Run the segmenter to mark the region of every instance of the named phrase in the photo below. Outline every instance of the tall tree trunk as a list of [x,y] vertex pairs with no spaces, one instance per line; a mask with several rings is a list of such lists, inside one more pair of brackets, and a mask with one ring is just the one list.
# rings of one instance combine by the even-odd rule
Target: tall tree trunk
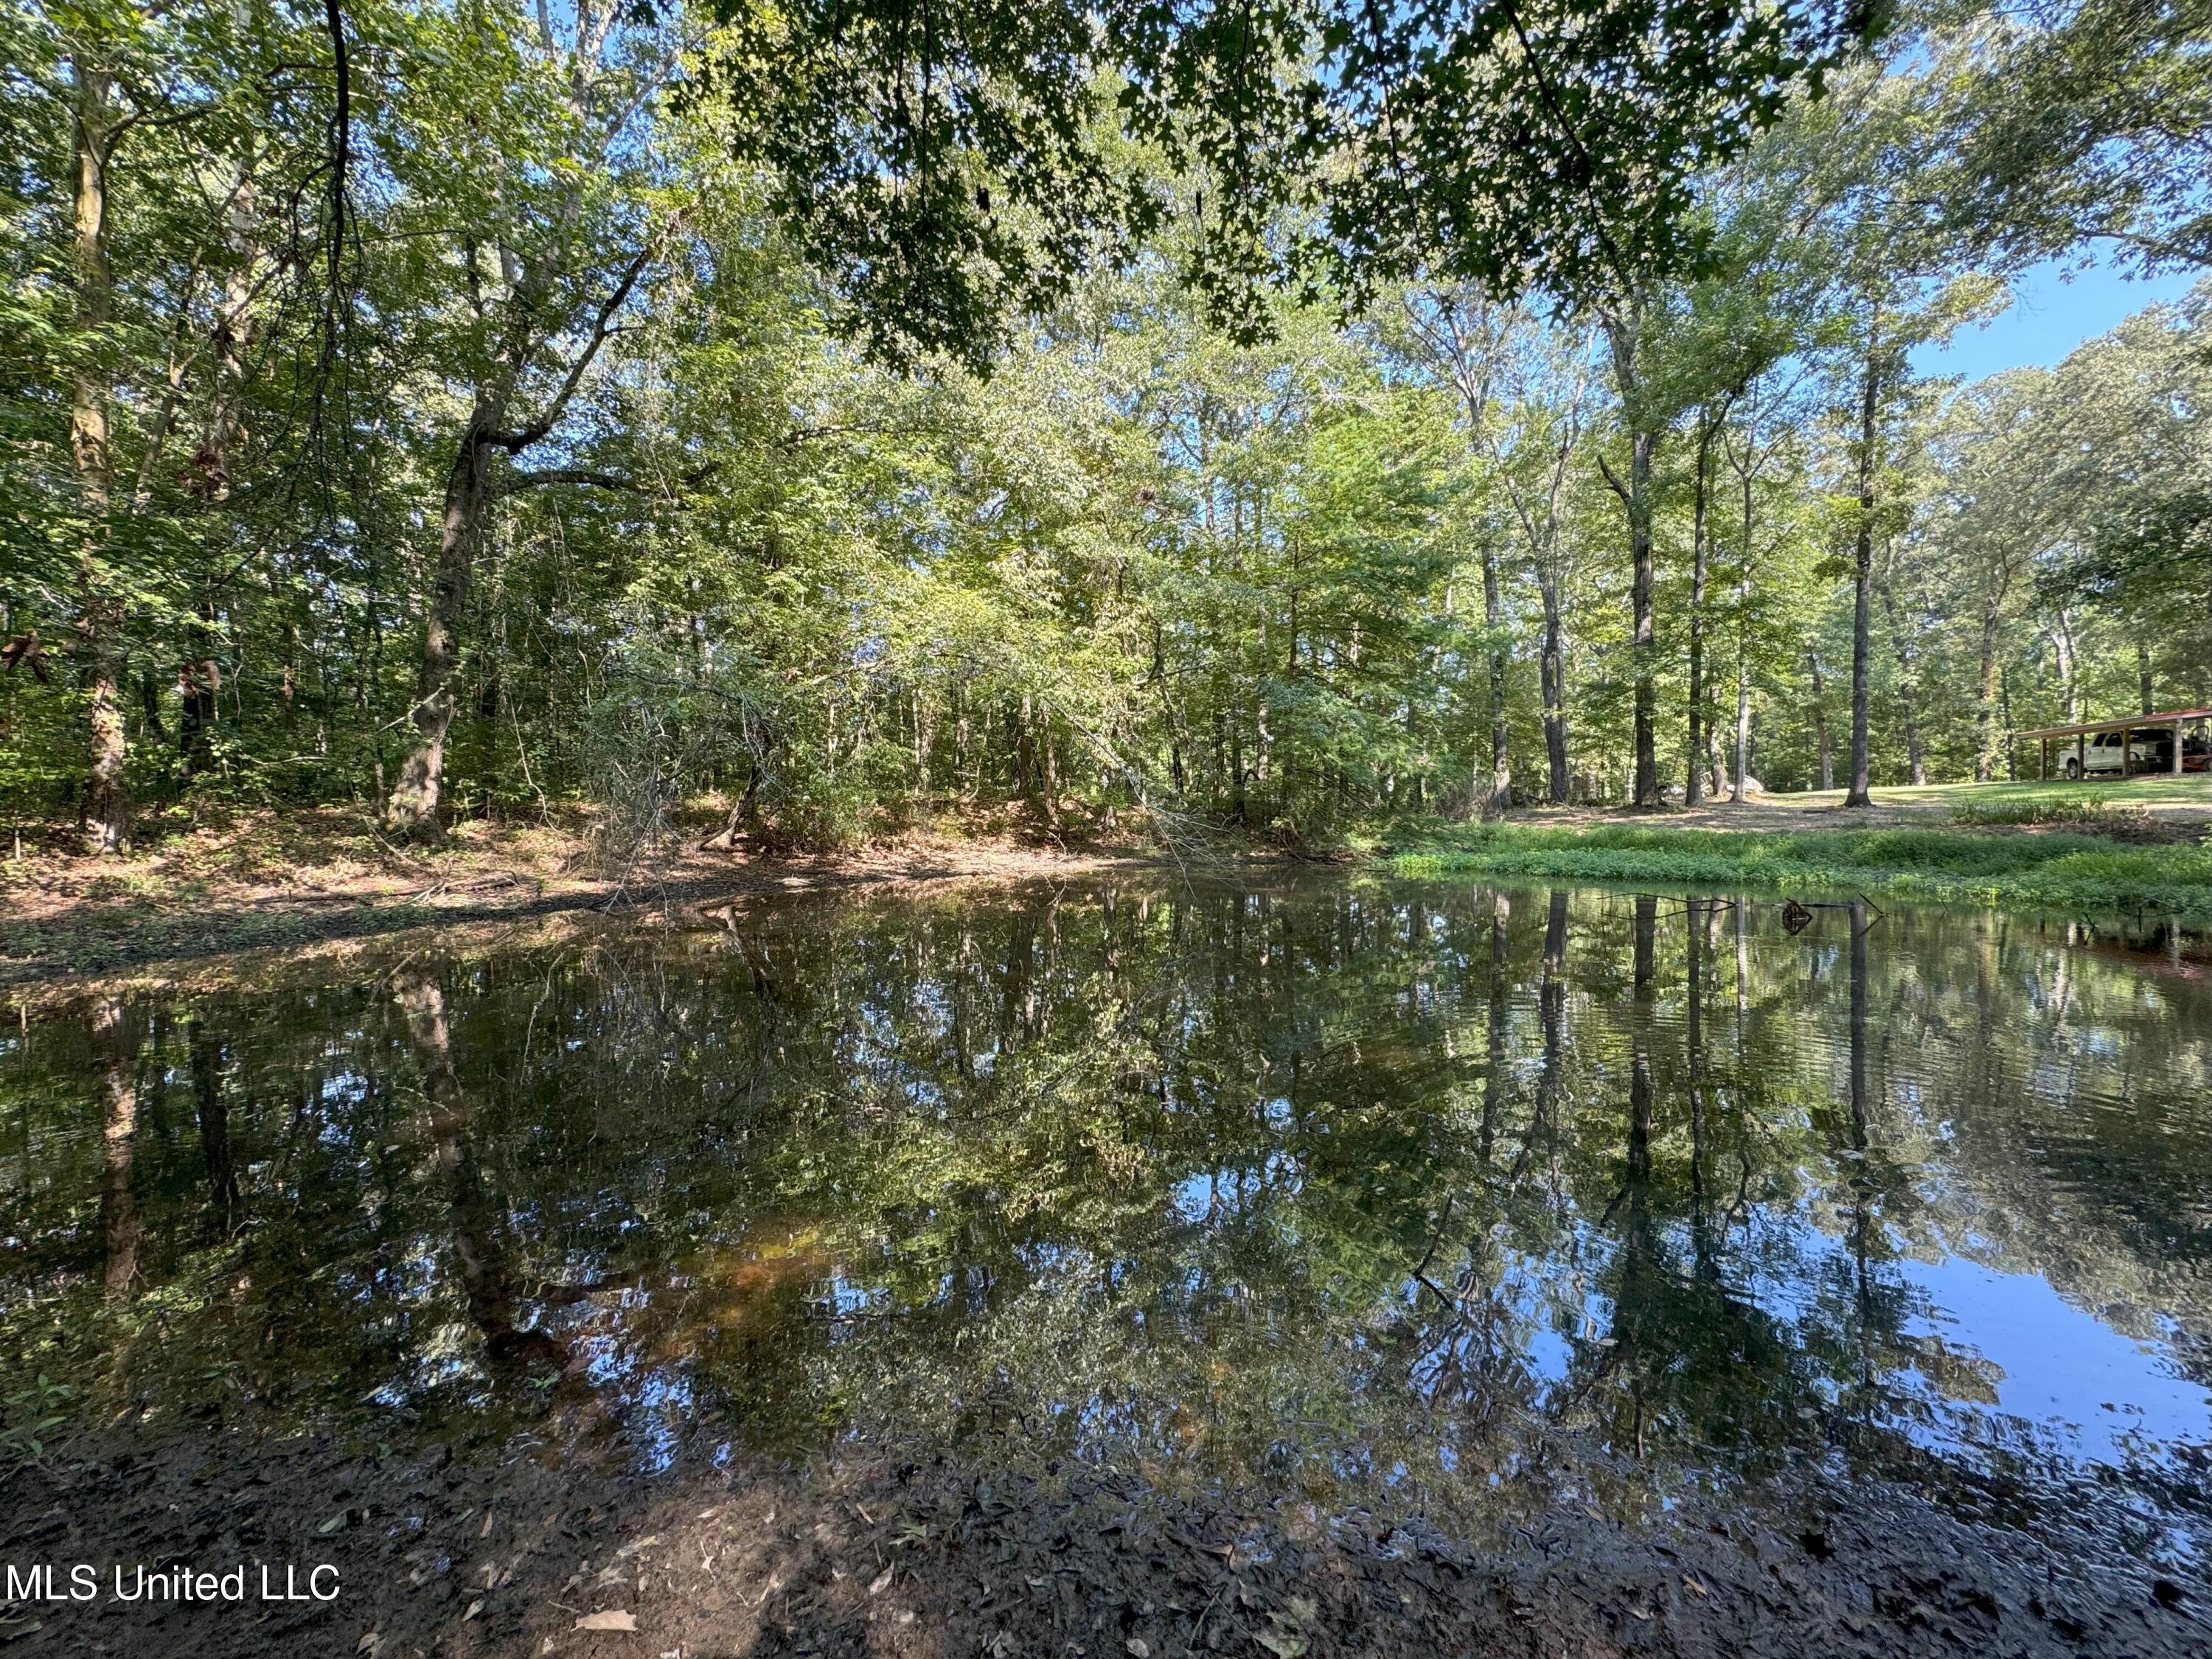
[[[955,791],[966,795],[963,781],[967,770],[967,758],[970,745],[969,714],[965,678],[955,678],[951,688],[954,717],[954,731],[952,776]],[[1217,717],[1216,740],[1217,757],[1219,737]]]
[[1638,805],[1656,806],[1661,802],[1656,756],[1655,642],[1653,617],[1652,474],[1660,434],[1647,409],[1638,357],[1641,303],[1604,317],[1616,384],[1629,432],[1629,475],[1626,483],[1605,467],[1607,482],[1624,503],[1628,523],[1632,570],[1631,643],[1633,678],[1634,763],[1633,800]]
[[1854,614],[1850,781],[1846,807],[1871,807],[1869,761],[1870,637],[1873,531],[1876,470],[1875,446],[1880,392],[1879,305],[1870,307],[1866,359],[1861,402],[1857,474],[1859,510],[1854,551]]
[[[1467,421],[1469,442],[1479,453],[1489,448],[1487,418],[1500,336],[1496,332],[1496,317],[1488,297],[1478,290],[1437,295],[1432,329],[1417,319],[1416,325],[1447,363]],[[1488,779],[1469,777],[1469,807],[1477,817],[1487,818],[1512,805],[1510,738],[1505,701],[1510,647],[1505,639],[1498,547],[1487,526],[1480,534],[1480,568],[1484,599],[1491,753]],[[1447,617],[1453,612],[1453,589],[1448,583],[1443,603]]]
[[1918,720],[1917,653],[1898,610],[1893,588],[1886,582],[1881,591],[1891,632],[1899,673],[1899,696],[1907,749],[1911,782],[1917,787],[1926,784],[1926,779],[1922,735]]
[[72,143],[76,321],[82,340],[70,398],[70,452],[86,526],[78,559],[77,653],[88,714],[88,769],[82,805],[85,850],[98,855],[125,850],[131,829],[125,720],[122,694],[124,608],[104,556],[113,499],[104,333],[112,316],[112,281],[109,261],[106,165],[115,137],[111,125],[111,75],[79,52],[72,55]]
[[1241,715],[1230,720],[1230,765],[1231,795],[1231,820],[1240,827],[1248,823],[1249,812],[1243,735],[1243,723]]
[[[1060,826],[1058,806],[1059,781],[1056,756],[1048,713],[1040,711],[1032,729],[1031,745],[1036,758],[1037,798],[1047,828],[1056,833]],[[1024,696],[1025,706],[1031,701]]]
[[1911,681],[1900,684],[1899,697],[1906,744],[1910,781],[1915,787],[1925,786],[1927,779],[1922,729],[1919,723],[1917,688]]
[[1705,761],[1703,726],[1705,719],[1705,649],[1706,592],[1709,561],[1707,526],[1709,464],[1712,430],[1711,419],[1701,415],[1698,424],[1694,471],[1692,529],[1693,561],[1689,626],[1686,805],[1698,805],[1705,793],[1702,772]]
[[1747,781],[1751,776],[1751,707],[1748,674],[1747,628],[1740,623],[1736,670],[1736,698],[1735,748],[1735,784],[1731,799],[1737,805],[1747,801]]
[[1634,799],[1638,805],[1656,806],[1661,803],[1656,756],[1656,702],[1653,592],[1654,580],[1650,492],[1652,467],[1658,439],[1656,432],[1639,428],[1632,436],[1629,511],[1633,572],[1632,592],[1632,646],[1634,665]]
[[1826,716],[1824,680],[1816,653],[1808,651],[1808,660],[1811,678],[1811,704],[1816,734],[1820,789],[1826,791],[1833,788],[1833,762],[1830,728]]
[[2155,710],[2153,666],[2148,643],[2139,637],[2135,644],[2139,678],[2140,701],[2140,712],[2144,714],[2152,714]]
[[177,750],[182,776],[187,780],[207,773],[213,766],[213,732],[218,720],[222,672],[215,652],[218,632],[219,615],[211,587],[203,590],[186,631],[191,647],[177,674],[180,710]]
[[2078,679],[2078,658],[2068,612],[2063,606],[2054,611],[2051,635],[2057,669],[2064,693],[2066,720],[2069,723],[2078,723],[2082,718]]
[[1512,805],[1509,731],[1506,713],[1506,680],[1510,651],[1504,636],[1504,619],[1501,596],[1497,549],[1486,536],[1483,544],[1482,561],[1486,627],[1491,636],[1487,663],[1492,765],[1486,814],[1504,812]]
[[1747,780],[1749,775],[1750,711],[1748,663],[1748,642],[1755,508],[1753,475],[1747,449],[1746,464],[1741,472],[1741,544],[1736,595],[1736,627],[1735,773],[1732,802],[1740,805],[1747,801]]
[[1569,798],[1570,786],[1564,700],[1564,632],[1561,599],[1556,575],[1540,574],[1539,586],[1544,616],[1540,661],[1540,680],[1548,770],[1548,799],[1554,805],[1565,805]]
[[432,838],[439,832],[446,741],[453,713],[459,633],[473,564],[481,544],[489,497],[489,467],[495,450],[517,457],[553,433],[601,349],[615,331],[612,324],[645,269],[654,246],[649,238],[637,251],[601,303],[583,343],[570,360],[560,389],[536,417],[515,430],[504,429],[522,374],[542,342],[568,326],[547,324],[555,273],[549,264],[532,262],[519,273],[506,306],[502,340],[490,371],[477,386],[469,421],[459,441],[444,489],[439,551],[411,714],[416,741],[386,804],[386,820],[398,833]]
[[[241,142],[228,212],[228,240],[231,258],[215,334],[215,386],[201,441],[191,468],[195,492],[211,509],[228,501],[235,464],[234,451],[240,429],[246,353],[254,332],[253,305],[255,270],[260,256],[256,149],[250,136]],[[180,775],[187,781],[211,769],[213,731],[218,721],[222,675],[217,656],[219,610],[215,584],[205,580],[186,630],[188,647],[176,674],[180,710],[177,750]],[[210,514],[205,550],[210,573],[223,567],[230,554],[221,514]]]
[[2008,669],[2000,668],[2000,705],[2003,720],[2007,781],[2017,781],[2016,759],[2016,727],[2010,697]]
[[393,830],[420,839],[438,836],[446,743],[453,713],[459,629],[487,505],[487,471],[493,448],[490,438],[504,418],[506,398],[499,391],[481,393],[449,471],[444,495],[440,548],[410,715],[417,738],[386,803],[386,820]]
[[1996,635],[2000,621],[2001,596],[1992,598],[1984,606],[1981,626],[1978,696],[1977,709],[1977,753],[1974,775],[1978,782],[1993,780],[1996,747],[1997,680]]

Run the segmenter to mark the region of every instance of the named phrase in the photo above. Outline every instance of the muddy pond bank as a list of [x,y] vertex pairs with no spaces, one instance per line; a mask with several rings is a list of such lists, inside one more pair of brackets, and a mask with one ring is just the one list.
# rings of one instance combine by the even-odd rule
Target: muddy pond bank
[[1476,1543],[1417,1515],[1323,1514],[1312,1504],[1251,1492],[1242,1504],[1160,1492],[1138,1475],[1064,1462],[979,1465],[927,1450],[795,1468],[705,1466],[641,1480],[613,1449],[554,1468],[521,1447],[505,1458],[364,1456],[311,1436],[253,1444],[213,1435],[204,1445],[59,1462],[11,1485],[0,1507],[11,1550],[77,1562],[324,1563],[335,1569],[331,1603],[226,1607],[149,1603],[10,1608],[10,1649],[165,1659],[199,1655],[1618,1655],[2200,1654],[2211,1631],[2203,1587],[2100,1560],[2094,1540],[2029,1540],[2006,1528],[1965,1522],[1905,1486],[1803,1485],[1626,1523],[1563,1505],[1528,1516],[1500,1537]]
[[9,1650],[130,1654],[1060,1654],[2197,1653],[2212,1639],[2212,1285],[2201,1177],[2212,1139],[2212,983],[2058,927],[1942,911],[1826,909],[1794,932],[1748,903],[1322,877],[1249,886],[1138,874],[1038,888],[777,897],[646,930],[611,921],[482,950],[410,949],[211,987],[97,987],[0,1036],[0,1554],[14,1562],[336,1565],[338,1600],[266,1607],[11,1605],[0,1618]]
[[[267,813],[173,836],[125,860],[49,852],[0,866],[0,986],[30,987],[69,975],[142,971],[188,977],[199,967],[244,951],[293,951],[342,957],[356,944],[428,926],[461,927],[609,912],[634,915],[707,902],[795,893],[1079,879],[1172,866],[1173,860],[1138,844],[1017,837],[1000,824],[963,836],[919,833],[835,853],[732,848],[682,842],[631,857],[608,848],[583,820],[507,826],[477,821],[459,827],[434,848],[394,845],[357,814],[321,809],[281,816]],[[1224,853],[1222,864],[1266,863]]]

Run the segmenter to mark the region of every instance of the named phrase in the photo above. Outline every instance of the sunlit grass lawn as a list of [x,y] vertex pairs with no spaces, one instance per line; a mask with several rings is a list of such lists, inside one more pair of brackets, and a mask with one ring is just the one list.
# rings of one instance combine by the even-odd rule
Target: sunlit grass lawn
[[[2119,785],[1988,784],[1875,791],[1876,804],[1910,811],[1911,817],[1859,824],[1838,810],[1840,794],[1765,798],[1741,829],[1727,827],[1724,811],[1708,815],[1699,825],[1668,823],[1663,817],[1610,817],[1595,821],[1431,824],[1397,836],[1382,862],[1403,874],[1492,873],[1595,882],[1833,892],[1882,892],[1898,896],[2074,914],[2149,913],[2212,922],[2212,848],[2192,813],[2212,806],[2212,786],[2201,775]],[[1803,830],[1776,821],[1790,804],[1807,806]]]
[[[1962,810],[1975,813],[2001,808],[2067,807],[2087,801],[2140,807],[2162,817],[2172,811],[2212,813],[2212,775],[2195,772],[2178,778],[2166,775],[2123,779],[2100,776],[2078,781],[2062,780],[1952,783],[1920,786],[1876,785],[1872,792],[1877,808],[1910,809],[1952,816]],[[1775,806],[1814,809],[1840,807],[1846,795],[1843,789],[1771,795],[1759,799]]]

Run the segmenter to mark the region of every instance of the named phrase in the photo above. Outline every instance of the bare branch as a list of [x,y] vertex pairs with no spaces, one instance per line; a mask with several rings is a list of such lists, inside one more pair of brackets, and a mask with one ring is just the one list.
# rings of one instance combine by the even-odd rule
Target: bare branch
[[489,488],[489,493],[496,498],[530,489],[563,484],[592,487],[644,495],[654,493],[652,485],[618,475],[587,468],[552,468],[510,473]]
[[537,420],[517,429],[488,434],[487,441],[515,454],[545,438],[560,422],[581,381],[606,340],[618,331],[612,323],[651,259],[654,245],[651,238],[640,248],[598,312],[589,337],[572,364],[558,392]]
[[1599,469],[1605,480],[1624,503],[1629,503],[1632,499],[1630,489],[1619,477],[1601,452],[1596,452],[1596,458]]

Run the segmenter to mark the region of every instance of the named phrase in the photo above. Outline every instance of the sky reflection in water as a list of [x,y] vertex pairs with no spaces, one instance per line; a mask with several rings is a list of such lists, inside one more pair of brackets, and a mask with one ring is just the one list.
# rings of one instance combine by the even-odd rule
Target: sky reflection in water
[[2158,959],[2073,940],[2063,926],[1936,912],[1829,912],[1793,939],[1765,905],[1320,879],[1267,889],[1137,884],[928,897],[767,901],[671,932],[608,924],[523,948],[422,950],[338,984],[280,969],[266,989],[90,1001],[0,1041],[0,1336],[9,1395],[46,1375],[68,1414],[169,1433],[247,1414],[392,1438],[619,1423],[641,1464],[665,1465],[700,1425],[738,1445],[802,1451],[842,1435],[978,1443],[995,1434],[1178,1480],[1258,1483],[1345,1503],[1395,1492],[1473,1517],[1571,1492],[1613,1512],[1803,1467],[1921,1482],[1966,1514],[2020,1522],[2090,1504],[2120,1534],[2194,1548],[2206,1522],[2212,984]]

